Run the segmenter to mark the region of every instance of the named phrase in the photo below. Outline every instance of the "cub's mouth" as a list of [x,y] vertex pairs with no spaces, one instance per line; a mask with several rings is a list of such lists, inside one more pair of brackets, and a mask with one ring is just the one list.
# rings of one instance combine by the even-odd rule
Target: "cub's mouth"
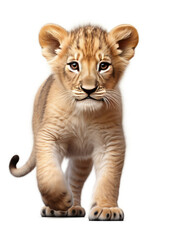
[[88,96],[82,99],[76,99],[76,101],[83,101],[87,99],[89,99],[97,101],[104,101],[103,98],[99,99],[96,99],[92,97],[89,95]]

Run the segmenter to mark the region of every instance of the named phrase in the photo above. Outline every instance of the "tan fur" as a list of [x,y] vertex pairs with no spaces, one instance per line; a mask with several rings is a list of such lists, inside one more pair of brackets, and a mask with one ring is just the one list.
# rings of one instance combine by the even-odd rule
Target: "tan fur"
[[[69,215],[84,216],[85,212],[81,205],[81,192],[83,185],[89,174],[93,164],[96,172],[96,181],[92,201],[92,208],[89,215],[90,220],[123,220],[123,211],[119,209],[117,204],[120,180],[124,160],[125,150],[125,143],[122,125],[122,109],[121,98],[118,83],[129,61],[134,56],[134,50],[138,42],[138,34],[135,28],[129,25],[121,25],[113,29],[109,33],[99,27],[90,25],[78,28],[69,33],[58,25],[49,24],[42,28],[39,35],[39,41],[42,48],[42,52],[50,65],[52,70],[52,75],[43,83],[38,92],[35,99],[33,120],[34,142],[33,153],[27,163],[21,169],[16,169],[16,164],[18,160],[17,156],[14,156],[10,164],[10,171],[15,176],[22,176],[28,173],[36,164],[38,186],[44,202],[47,207],[43,209],[42,216],[48,216],[53,215],[58,216]],[[68,168],[65,174],[61,171],[61,164],[64,157],[70,158]],[[69,63],[75,60],[79,65],[79,71],[71,69]],[[105,72],[100,69],[100,62],[107,62],[110,64]],[[87,96],[87,91],[92,99],[85,99]]]

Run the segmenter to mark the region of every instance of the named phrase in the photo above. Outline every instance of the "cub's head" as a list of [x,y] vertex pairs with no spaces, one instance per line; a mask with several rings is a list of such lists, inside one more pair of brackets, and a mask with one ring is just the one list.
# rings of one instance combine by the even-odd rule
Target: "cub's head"
[[130,25],[121,25],[113,29],[109,33],[99,27],[90,25],[78,28],[70,32],[68,32],[58,25],[48,24],[41,29],[39,36],[39,41],[42,48],[42,52],[51,66],[53,73],[62,84],[62,93],[66,94],[71,103],[80,109],[85,110],[91,109],[95,110],[100,109],[105,106],[107,107],[111,107],[118,102],[115,89],[116,86],[129,61],[134,55],[135,48],[138,43],[138,34],[136,29]]

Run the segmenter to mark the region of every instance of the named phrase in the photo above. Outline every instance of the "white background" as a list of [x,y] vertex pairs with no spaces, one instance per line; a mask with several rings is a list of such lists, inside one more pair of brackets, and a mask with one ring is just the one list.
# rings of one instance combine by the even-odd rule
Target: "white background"
[[[170,14],[168,1],[152,1],[110,0],[57,1],[48,0],[12,1],[5,0],[0,2],[0,117],[0,147],[1,164],[0,171],[0,204],[1,228],[0,235],[1,239],[30,239],[93,239],[129,239],[133,240],[148,239],[170,239],[169,221],[170,209],[170,76],[169,72],[170,64]],[[38,34],[41,27],[47,23],[56,23],[69,30],[76,26],[87,23],[98,24],[109,30],[118,25],[124,23],[132,24],[138,29],[140,38],[136,53],[123,78],[121,84],[124,106],[124,124],[127,146],[126,160],[121,182],[119,202],[125,213],[125,222],[89,222],[87,217],[75,219],[57,218],[41,218],[39,212],[43,205],[37,188],[35,170],[23,178],[14,178],[9,174],[8,165],[11,157],[15,154],[20,154],[20,166],[28,159],[32,146],[32,135],[31,124],[33,100],[37,89],[50,73],[46,61],[41,55],[41,51],[38,41]],[[94,179],[94,172],[85,184],[82,202],[88,213]]]

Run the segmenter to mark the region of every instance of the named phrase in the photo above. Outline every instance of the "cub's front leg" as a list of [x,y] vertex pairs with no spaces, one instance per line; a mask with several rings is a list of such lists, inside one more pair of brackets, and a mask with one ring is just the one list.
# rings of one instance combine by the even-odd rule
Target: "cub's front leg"
[[[109,141],[105,145],[102,150],[102,152],[100,148],[94,155],[94,165],[96,173],[96,182],[93,196],[91,209],[89,215],[89,220],[105,220],[120,221],[124,219],[124,215],[123,211],[119,208],[117,203],[118,199],[120,180],[124,159],[125,151],[125,144],[123,134],[118,135],[120,136],[112,136]],[[118,131],[119,134],[122,131]]]
[[53,135],[49,128],[48,129],[44,128],[39,133],[36,139],[36,150],[37,172],[37,176],[38,186],[41,193],[43,202],[51,209],[58,211],[59,210],[65,211],[72,206],[72,194],[66,181],[63,173],[61,169],[61,163],[63,159],[64,155],[64,147],[57,141],[57,137]]

